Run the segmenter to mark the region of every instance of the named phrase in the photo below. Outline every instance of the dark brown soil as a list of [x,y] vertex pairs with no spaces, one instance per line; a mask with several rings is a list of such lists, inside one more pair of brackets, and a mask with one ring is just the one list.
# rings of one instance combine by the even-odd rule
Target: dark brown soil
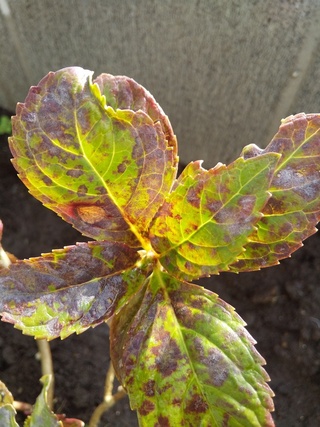
[[[320,427],[320,235],[316,235],[306,241],[305,247],[300,250],[290,259],[283,262],[278,266],[255,273],[247,273],[239,275],[225,274],[200,281],[202,285],[217,293],[226,301],[233,305],[248,324],[248,329],[258,342],[257,347],[268,363],[266,368],[272,380],[271,385],[276,395],[274,418],[278,427]],[[17,177],[9,161],[10,156],[5,137],[0,138],[0,216],[5,226],[3,241],[4,248],[20,258],[27,258],[83,239],[80,234],[30,196]],[[108,326],[102,325],[79,336],[72,336],[64,341],[56,340],[51,343],[56,375],[56,411],[88,421],[93,409],[102,399],[105,373],[109,362]],[[24,336],[10,325],[1,322],[0,327],[0,377],[7,385],[17,399],[33,403],[41,388],[38,380],[41,376],[39,363],[36,359],[37,347],[33,338]],[[101,426],[132,427],[137,426],[136,415],[130,411],[128,400],[123,399],[103,417]]]

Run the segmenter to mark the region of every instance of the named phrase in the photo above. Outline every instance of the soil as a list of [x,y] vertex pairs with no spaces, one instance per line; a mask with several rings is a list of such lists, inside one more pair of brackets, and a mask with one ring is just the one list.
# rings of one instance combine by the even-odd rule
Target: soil
[[[247,322],[249,331],[258,342],[257,349],[267,361],[266,369],[272,380],[270,384],[275,393],[275,406],[274,419],[278,427],[320,427],[320,234],[316,234],[305,242],[305,246],[278,266],[253,273],[243,273],[239,275],[223,274],[200,281],[200,284],[217,293],[226,301],[235,307],[243,319]],[[11,165],[6,135],[0,138],[0,217],[4,223],[3,247],[20,258],[28,258],[84,239],[79,233],[30,196]],[[74,335],[64,341],[56,340],[51,342],[56,378],[56,412],[88,421],[94,407],[100,403],[103,393],[104,377],[109,362],[108,325],[101,325],[78,336]],[[9,324],[0,323],[0,376],[14,395],[15,399],[32,403],[41,390],[39,379],[41,375],[39,362],[36,357],[37,347],[34,339],[23,335]],[[133,427],[138,426],[135,414],[131,412],[127,397],[119,402],[103,417],[101,427]]]

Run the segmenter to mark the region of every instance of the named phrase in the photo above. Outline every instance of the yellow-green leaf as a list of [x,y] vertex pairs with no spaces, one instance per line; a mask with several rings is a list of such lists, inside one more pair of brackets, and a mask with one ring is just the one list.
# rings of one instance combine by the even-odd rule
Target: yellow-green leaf
[[189,164],[177,180],[173,190],[158,213],[150,230],[152,246],[159,255],[161,263],[167,271],[180,278],[191,279],[228,270],[230,265],[236,260],[254,229],[255,224],[262,216],[261,211],[270,196],[268,190],[279,155],[273,153],[269,153],[256,158],[246,159],[241,157],[227,167],[220,164],[208,171],[201,168],[200,161]]
[[[13,163],[18,171],[20,177],[32,194],[48,207],[56,212],[86,235],[99,240],[109,240],[128,243],[132,246],[148,246],[144,236],[153,217],[161,205],[175,178],[177,164],[176,141],[168,120],[149,92],[130,79],[122,78],[129,84],[120,88],[118,92],[108,96],[108,103],[103,93],[107,84],[103,74],[96,83],[92,81],[92,72],[78,67],[71,67],[47,74],[37,86],[31,88],[25,102],[17,105],[17,113],[13,120],[13,135],[10,141],[10,147],[14,157]],[[122,108],[121,99],[131,95],[133,109]],[[109,81],[118,78],[109,76]]]

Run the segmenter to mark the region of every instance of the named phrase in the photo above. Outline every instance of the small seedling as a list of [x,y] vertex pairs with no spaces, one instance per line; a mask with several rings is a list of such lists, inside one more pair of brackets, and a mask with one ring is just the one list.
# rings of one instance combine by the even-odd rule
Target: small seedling
[[5,115],[1,115],[0,118],[0,135],[7,134],[11,134],[11,121],[9,117]]
[[252,271],[277,264],[302,245],[302,241],[315,232],[320,215],[320,114],[301,114],[284,119],[276,136],[264,150],[252,145],[245,147],[240,157],[228,166],[220,164],[206,171],[199,161],[190,163],[177,179],[177,142],[168,119],[149,92],[131,79],[103,74],[92,81],[92,73],[75,66],[47,74],[36,87],[32,87],[24,103],[18,104],[10,144],[14,165],[31,194],[93,241],[59,249],[40,257],[16,262],[0,270],[1,318],[38,339],[65,338],[74,332],[78,333],[108,320],[110,327],[110,351],[116,375],[129,396],[132,409],[137,410],[140,427],[197,426],[272,426],[272,392],[267,384],[268,376],[262,366],[264,361],[254,348],[254,341],[246,331],[244,323],[230,306],[213,293],[189,281],[222,272]]

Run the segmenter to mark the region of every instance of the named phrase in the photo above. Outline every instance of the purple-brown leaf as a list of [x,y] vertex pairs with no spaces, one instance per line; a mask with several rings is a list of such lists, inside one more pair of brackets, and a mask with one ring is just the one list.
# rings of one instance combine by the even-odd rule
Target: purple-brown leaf
[[26,334],[41,338],[53,339],[59,336],[64,338],[74,332],[79,333],[106,320],[138,289],[148,273],[148,265],[142,270],[135,265],[141,259],[136,250],[123,244],[104,242],[81,243],[52,252],[41,257],[17,262],[11,265],[9,269],[0,269],[0,312],[3,320],[13,323]]

